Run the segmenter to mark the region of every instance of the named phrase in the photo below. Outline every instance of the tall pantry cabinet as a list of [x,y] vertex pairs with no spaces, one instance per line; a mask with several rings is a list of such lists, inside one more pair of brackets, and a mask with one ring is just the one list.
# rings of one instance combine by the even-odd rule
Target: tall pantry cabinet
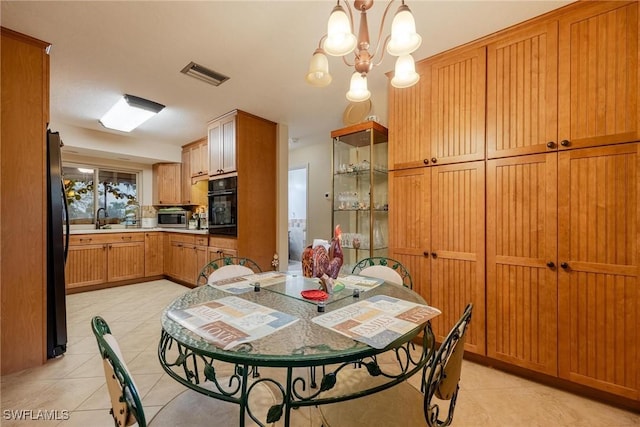
[[[477,105],[484,105],[485,69],[485,47],[458,50],[455,55],[443,55],[419,63],[416,68],[421,74],[422,85],[416,89],[422,98],[417,105],[409,105],[414,98],[400,94],[403,89],[390,89],[390,168],[396,169],[391,173],[389,189],[390,256],[402,262],[409,270],[421,293],[429,303],[441,309],[443,314],[431,322],[437,339],[443,339],[468,302],[474,302],[474,321],[469,332],[465,348],[469,351],[485,354],[484,311],[484,163],[471,161],[484,157],[484,109],[479,109]],[[412,115],[420,111],[413,131],[397,132],[407,122],[400,105],[408,107]],[[421,157],[408,158],[404,152],[413,153]]]
[[47,209],[46,178],[46,127],[49,120],[49,57],[47,52],[49,44],[5,28],[1,28],[1,103],[0,206],[1,227],[0,280],[2,284],[1,301],[1,375],[44,364],[46,357],[46,245],[46,213]]
[[[638,112],[638,2],[578,2],[536,19],[495,34],[441,56],[454,58],[481,45],[486,46],[486,151],[480,163],[486,165],[485,187],[478,186],[477,200],[486,197],[484,234],[486,239],[486,321],[475,315],[473,323],[486,325],[486,357],[636,401],[640,400],[640,335],[636,329],[640,321],[640,247],[640,173],[640,116]],[[433,262],[425,259],[439,245],[434,239],[434,231],[447,234],[448,223],[461,216],[456,208],[446,207],[452,218],[437,215],[440,193],[433,182],[436,169],[430,159],[415,159],[415,164],[406,159],[402,165],[429,164],[428,168],[395,170],[390,173],[390,252],[409,262],[412,275],[421,277],[419,289],[433,305],[443,304],[432,294],[439,285]],[[434,113],[422,115],[419,129],[432,129],[420,134],[422,145],[433,146]],[[390,159],[394,158],[396,127],[402,112],[389,109]],[[401,202],[399,191],[407,191],[408,186],[431,188],[427,195],[416,193],[416,203]],[[415,223],[428,225],[430,231],[413,232],[403,222],[416,215]],[[442,89],[423,86],[420,91],[425,96],[442,93]],[[442,109],[447,103],[422,100],[418,104]],[[415,68],[422,70],[433,58],[419,62]],[[394,98],[396,89],[390,89],[390,106]],[[474,163],[461,160],[456,167]]]

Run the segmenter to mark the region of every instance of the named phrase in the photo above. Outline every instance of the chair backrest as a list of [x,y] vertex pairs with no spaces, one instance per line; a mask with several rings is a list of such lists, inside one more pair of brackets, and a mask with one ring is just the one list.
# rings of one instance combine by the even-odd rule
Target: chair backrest
[[128,426],[137,422],[139,427],[146,427],[146,420],[138,390],[127,367],[116,339],[111,333],[109,326],[102,317],[97,316],[92,319],[92,329],[97,341],[100,354],[102,358],[106,382],[112,405],[111,413],[117,426]]
[[252,260],[248,258],[228,256],[216,259],[210,262],[203,267],[196,280],[196,285],[200,286],[211,282],[240,276],[249,275],[262,272],[259,266]]
[[352,274],[357,274],[363,276],[378,278],[393,283],[407,287],[412,289],[412,280],[410,275],[406,268],[398,261],[387,257],[371,257],[363,259],[356,264],[352,270]]
[[[452,422],[459,386],[466,333],[471,319],[473,305],[468,303],[463,314],[442,343],[424,374],[426,378],[423,384],[425,388],[424,407],[425,418],[429,427],[440,427],[449,426]],[[449,401],[445,420],[440,418],[440,403],[433,400],[434,396],[441,401]]]

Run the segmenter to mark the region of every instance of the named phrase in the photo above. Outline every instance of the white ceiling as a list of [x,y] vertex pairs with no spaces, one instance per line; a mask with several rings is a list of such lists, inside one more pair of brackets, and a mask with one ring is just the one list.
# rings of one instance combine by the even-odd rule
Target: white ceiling
[[[237,108],[288,126],[289,136],[302,145],[326,140],[331,130],[343,127],[342,114],[348,104],[345,95],[352,70],[343,64],[341,58],[329,58],[333,83],[327,88],[312,88],[304,80],[310,58],[326,28],[326,21],[336,1],[12,1],[2,0],[0,19],[3,26],[51,43],[51,122],[152,140],[179,146],[205,136],[207,121]],[[436,1],[406,0],[412,11],[424,43],[413,57],[419,60],[562,6],[571,1]],[[98,120],[124,92],[167,105],[160,114],[128,135],[102,128]],[[386,73],[393,69],[394,59],[387,55],[381,65],[369,74],[369,85],[372,92],[373,112],[386,124]],[[191,60],[232,77],[218,88],[179,73]],[[369,13],[369,26],[373,45],[386,2],[377,2]],[[399,2],[395,2],[385,25],[386,33]]]

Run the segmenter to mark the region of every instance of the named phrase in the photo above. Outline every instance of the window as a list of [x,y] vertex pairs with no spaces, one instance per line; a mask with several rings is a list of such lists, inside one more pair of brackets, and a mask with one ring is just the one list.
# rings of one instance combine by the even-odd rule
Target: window
[[134,209],[138,203],[137,196],[137,186],[139,172],[118,170],[113,168],[79,165],[63,164],[63,172],[65,188],[69,210],[69,216],[71,224],[91,224],[95,222],[95,215],[98,208],[105,208],[106,223],[122,223],[129,212]]

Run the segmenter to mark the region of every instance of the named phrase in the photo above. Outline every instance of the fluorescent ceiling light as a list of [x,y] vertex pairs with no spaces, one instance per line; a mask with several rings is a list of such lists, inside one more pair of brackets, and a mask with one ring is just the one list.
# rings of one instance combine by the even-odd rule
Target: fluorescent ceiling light
[[77,168],[78,171],[82,173],[93,173],[94,171],[93,169],[85,168]]
[[127,132],[131,131],[162,110],[165,106],[161,104],[131,95],[125,95],[98,121],[106,128]]

